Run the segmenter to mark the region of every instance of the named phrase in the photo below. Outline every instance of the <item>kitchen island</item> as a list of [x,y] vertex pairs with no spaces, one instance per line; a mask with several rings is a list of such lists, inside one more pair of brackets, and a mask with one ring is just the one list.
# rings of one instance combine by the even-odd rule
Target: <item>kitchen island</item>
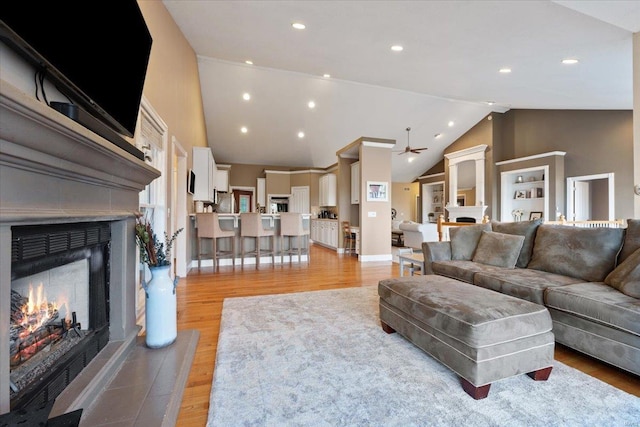
[[[242,241],[241,232],[241,221],[239,213],[218,213],[218,218],[221,230],[235,230],[235,265],[240,266],[242,261],[241,256]],[[282,239],[280,232],[280,214],[261,214],[263,225],[265,229],[274,229],[275,241],[275,262],[279,263],[283,261],[280,255],[284,246],[285,251],[290,249],[289,239]],[[194,250],[192,254],[191,268],[197,268],[198,252],[212,252],[212,240],[203,240],[201,249],[197,235],[197,225],[196,214],[191,214],[193,229]],[[231,242],[227,239],[219,239],[218,244],[218,249],[224,251],[231,251]],[[255,251],[255,240],[251,238],[245,238],[245,252]],[[311,214],[302,214],[304,230],[310,230],[310,220]],[[284,255],[284,263],[298,262],[298,255]],[[202,258],[201,267],[212,267],[214,261],[210,258]],[[269,239],[261,238],[261,251],[269,251]],[[271,263],[271,255],[260,256],[260,264]],[[232,265],[232,258],[224,258],[219,260],[221,266]],[[255,264],[255,257],[246,257],[245,265]],[[309,254],[303,254],[299,262],[307,262]],[[291,239],[291,247],[297,250],[296,239]],[[308,248],[309,241],[304,243],[301,238],[302,248]]]

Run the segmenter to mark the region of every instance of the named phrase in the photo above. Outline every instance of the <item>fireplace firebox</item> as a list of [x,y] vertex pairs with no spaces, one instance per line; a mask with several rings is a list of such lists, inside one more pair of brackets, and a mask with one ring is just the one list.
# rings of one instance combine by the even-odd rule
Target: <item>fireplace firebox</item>
[[109,341],[109,270],[110,224],[106,222],[92,222],[12,227],[11,264],[10,357],[11,410],[38,408],[53,400],[82,370]]

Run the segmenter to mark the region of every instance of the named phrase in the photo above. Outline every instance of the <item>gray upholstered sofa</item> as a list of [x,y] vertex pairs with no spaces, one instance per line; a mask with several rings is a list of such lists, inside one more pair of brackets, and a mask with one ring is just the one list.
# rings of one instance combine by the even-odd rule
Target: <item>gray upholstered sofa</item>
[[540,220],[512,223],[494,222],[450,229],[451,242],[424,242],[425,273],[445,276],[544,305],[548,308],[553,320],[553,331],[556,341],[640,376],[640,220],[631,219],[626,229],[602,228],[579,228],[567,226],[542,224]]

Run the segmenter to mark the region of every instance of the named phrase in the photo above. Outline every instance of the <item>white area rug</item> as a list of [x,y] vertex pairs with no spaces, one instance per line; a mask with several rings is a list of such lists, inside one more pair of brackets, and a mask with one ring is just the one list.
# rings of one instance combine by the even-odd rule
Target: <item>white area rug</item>
[[534,381],[525,374],[493,383],[488,398],[476,401],[463,391],[456,375],[397,334],[386,334],[381,329],[378,316],[377,286],[359,288],[225,299],[223,309],[215,372],[207,426],[459,426],[636,426],[640,421],[640,399],[556,361],[549,381]]

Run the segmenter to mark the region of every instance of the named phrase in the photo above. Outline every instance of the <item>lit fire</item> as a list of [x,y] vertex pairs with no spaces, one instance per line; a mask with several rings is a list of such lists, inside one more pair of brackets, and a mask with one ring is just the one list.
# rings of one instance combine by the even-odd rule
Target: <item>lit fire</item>
[[22,308],[22,320],[20,324],[24,329],[20,335],[23,337],[28,335],[47,323],[57,312],[58,308],[55,302],[49,303],[44,292],[44,287],[42,283],[36,288],[35,296],[33,286],[29,286],[28,302]]

